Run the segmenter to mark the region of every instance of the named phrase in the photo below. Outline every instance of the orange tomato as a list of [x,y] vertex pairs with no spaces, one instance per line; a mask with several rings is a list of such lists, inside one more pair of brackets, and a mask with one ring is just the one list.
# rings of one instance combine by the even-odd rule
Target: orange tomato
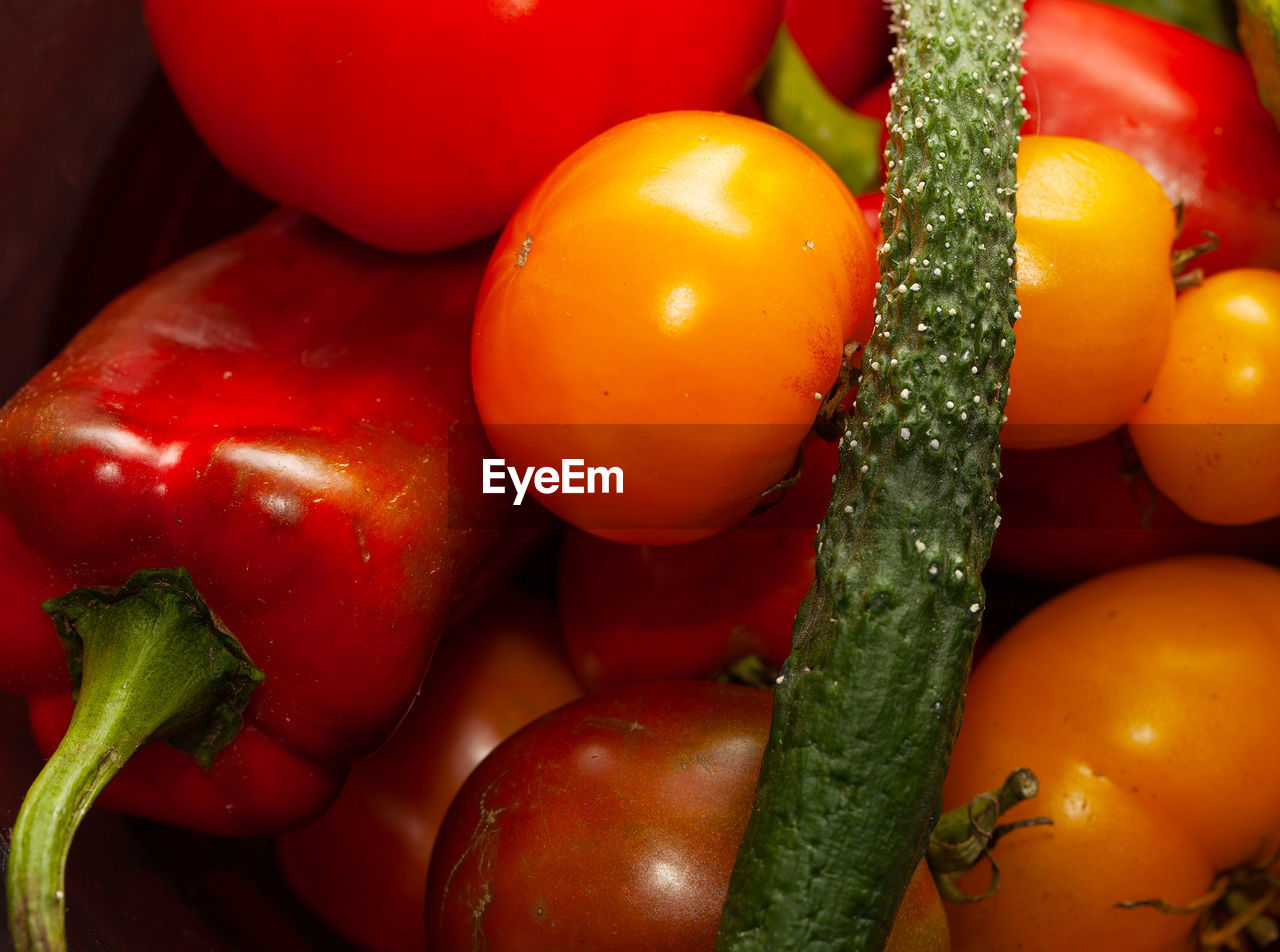
[[[1164,560],[1097,577],[1043,605],[997,641],[975,670],[943,797],[949,808],[995,786],[1015,767],[1028,766],[1040,779],[1040,794],[1006,814],[1007,821],[1044,814],[1053,824],[1014,831],[992,849],[1002,875],[995,897],[950,910],[956,952],[1034,949],[1038,952],[1173,952],[1186,948],[1195,919],[1146,908],[1117,908],[1117,903],[1155,898],[1182,905],[1208,892],[1217,872],[1266,859],[1280,842],[1280,759],[1275,756],[1274,689],[1280,678],[1280,569],[1229,556],[1195,556]],[[976,870],[969,892],[985,884],[986,870]]]
[[1121,426],[1134,414],[1155,378],[1170,334],[1175,292],[1169,257],[1175,234],[1175,214],[1162,188],[1135,160],[1119,150],[1084,139],[1031,134],[1022,138],[1018,153],[1017,238],[1018,297],[1021,315],[1015,326],[1016,341],[1002,444],[1008,448],[1045,448],[1086,442]]
[[927,864],[921,861],[909,882],[886,944],[885,952],[950,952],[951,948],[949,923],[943,903]]
[[839,370],[844,342],[869,335],[875,264],[871,235],[846,186],[807,148],[772,126],[737,115],[672,111],[625,122],[593,140],[557,167],[521,204],[494,250],[477,307],[471,361],[477,404],[493,445],[509,466],[558,468],[566,458],[623,471],[623,493],[541,491],[537,497],[551,510],[586,531],[621,540],[669,543],[700,538],[729,525],[756,506],[762,493],[786,474]]
[[1238,269],[1217,274],[1179,296],[1169,347],[1149,397],[1131,420],[1130,429],[1136,449],[1152,482],[1190,516],[1211,524],[1242,525],[1280,516],[1280,272],[1260,269]]

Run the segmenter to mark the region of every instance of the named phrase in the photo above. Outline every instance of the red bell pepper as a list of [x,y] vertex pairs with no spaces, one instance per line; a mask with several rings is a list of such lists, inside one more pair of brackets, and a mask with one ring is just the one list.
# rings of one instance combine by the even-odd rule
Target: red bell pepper
[[838,100],[848,102],[890,72],[889,55],[892,48],[889,6],[879,0],[791,0],[786,12],[785,23],[810,65],[824,85]]
[[[192,619],[207,650],[228,645],[237,680],[231,688],[215,687],[213,721],[181,716],[176,741],[209,762],[206,768],[170,745],[144,747],[103,794],[104,804],[212,833],[254,835],[281,831],[315,816],[335,793],[349,761],[374,749],[394,728],[414,696],[458,589],[492,538],[479,489],[449,486],[447,454],[479,458],[485,449],[476,423],[467,373],[470,319],[488,249],[475,247],[428,259],[407,259],[367,249],[308,219],[282,214],[163,271],[113,303],[0,411],[0,593],[9,609],[0,636],[0,688],[27,695],[37,739],[48,753],[71,719],[73,687],[62,650],[40,602],[79,586],[117,585],[136,570],[182,566],[233,639],[221,632],[180,575],[163,575],[107,614],[142,614],[144,628],[112,632],[84,611],[102,609],[117,596],[84,591],[47,606],[72,645],[73,675],[83,665],[76,720],[36,785],[80,797],[114,769],[119,741],[104,735],[86,741],[124,695],[133,707],[121,723],[132,745],[169,716],[155,713],[138,674],[124,671],[159,642],[158,620],[177,610]],[[62,918],[52,857],[70,837],[29,798],[15,832],[9,879],[10,917],[20,942],[32,916]],[[187,676],[162,660],[157,688],[179,683]]]
[[[1131,154],[1185,210],[1182,244],[1197,244],[1206,230],[1218,236],[1220,248],[1195,260],[1207,274],[1241,266],[1280,268],[1280,132],[1260,101],[1247,61],[1240,55],[1187,30],[1130,11],[1087,0],[1028,0],[1023,59],[1029,118],[1023,132],[1075,136],[1101,142]],[[856,110],[883,119],[887,112],[887,86],[880,86],[858,100]]]
[[332,0],[281,3],[256,0],[144,0],[142,5],[159,61],[194,125],[211,149],[238,178],[279,202],[307,210],[366,242],[394,250],[426,253],[499,232],[523,196],[560,161],[600,132],[627,119],[668,109],[727,109],[743,93],[764,61],[781,19],[784,0],[647,0],[643,3],[590,0],[459,2]]

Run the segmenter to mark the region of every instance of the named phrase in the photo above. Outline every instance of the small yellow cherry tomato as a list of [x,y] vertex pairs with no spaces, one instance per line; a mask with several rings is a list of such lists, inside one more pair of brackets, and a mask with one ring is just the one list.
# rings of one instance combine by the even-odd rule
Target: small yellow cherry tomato
[[1280,272],[1260,269],[1239,269],[1216,274],[1180,295],[1167,354],[1147,400],[1133,418],[1130,429],[1140,460],[1153,483],[1191,516],[1203,522],[1240,525],[1280,516]]

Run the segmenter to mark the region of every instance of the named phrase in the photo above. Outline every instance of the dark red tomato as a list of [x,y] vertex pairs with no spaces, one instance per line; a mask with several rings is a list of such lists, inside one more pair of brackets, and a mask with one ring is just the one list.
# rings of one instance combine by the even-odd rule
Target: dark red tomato
[[437,0],[276,0],[145,0],[144,9],[161,64],[194,124],[214,152],[236,175],[279,202],[307,209],[360,239],[394,250],[424,252],[458,245],[499,230],[522,196],[555,164],[597,133],[635,115],[680,108],[726,109],[735,102],[763,63],[782,16],[783,0],[649,0],[645,3],[587,0],[500,0],[444,3]]
[[878,0],[793,0],[786,15],[786,24],[814,71],[833,95],[846,102],[851,101],[871,84],[889,73],[888,55],[892,47],[889,5]]
[[391,741],[373,755],[356,763],[338,800],[317,821],[277,840],[281,867],[291,888],[320,918],[370,952],[420,952],[424,946],[422,899],[435,836],[449,803],[473,768],[499,743],[528,722],[582,694],[559,644],[553,609],[548,604],[517,593],[500,592],[477,615],[447,633],[428,672],[419,699]]
[[[582,699],[539,719],[499,746],[471,775],[446,815],[432,860],[426,897],[428,948],[534,952],[575,949],[615,952],[711,952],[733,862],[750,810],[770,719],[772,696],[767,690],[700,682],[668,682],[626,688]],[[949,947],[946,921],[928,875],[917,873],[888,946],[896,952],[941,952]]]
[[576,671],[591,691],[628,683],[669,679],[714,677],[744,656],[757,655],[769,666],[778,668],[790,652],[793,621],[803,596],[814,580],[814,529],[828,507],[837,454],[835,445],[816,439],[805,448],[803,477],[776,506],[699,542],[670,546],[630,545],[607,541],[573,529],[565,537],[559,569],[559,602],[565,642]]
[[[1219,235],[1221,247],[1196,262],[1208,273],[1241,266],[1280,268],[1280,131],[1260,102],[1248,63],[1242,56],[1186,30],[1091,0],[1028,0],[1024,52],[1029,120],[1023,131],[1088,138],[1122,150],[1142,164],[1173,200],[1185,203],[1184,245],[1199,242],[1204,229]],[[887,87],[881,86],[858,101],[858,110],[882,119],[887,113]]]
[[1098,440],[1062,449],[1006,452],[1002,457],[1002,477],[999,488],[1001,524],[996,536],[989,565],[991,571],[1056,583],[1074,582],[1106,571],[1170,555],[1197,552],[1215,552],[1257,556],[1280,553],[1280,519],[1251,526],[1227,527],[1206,525],[1184,514],[1171,500],[1157,492],[1143,474],[1124,435],[1113,434]]

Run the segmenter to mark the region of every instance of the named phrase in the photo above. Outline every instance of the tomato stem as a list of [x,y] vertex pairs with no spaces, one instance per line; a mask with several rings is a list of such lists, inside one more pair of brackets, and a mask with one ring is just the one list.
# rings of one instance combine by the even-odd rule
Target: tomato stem
[[[943,815],[932,833],[926,855],[940,893],[948,901],[963,903],[980,900],[994,894],[999,884],[1000,872],[989,850],[1002,837],[1013,830],[1036,825],[1049,825],[1052,821],[1046,817],[1037,817],[1004,824],[997,824],[998,818],[1013,807],[1038,794],[1038,780],[1028,768],[1020,768],[1009,775],[1000,787],[973,798],[970,802]],[[991,879],[984,893],[974,895],[966,894],[958,885],[959,878],[972,869],[985,858],[991,866]]]

